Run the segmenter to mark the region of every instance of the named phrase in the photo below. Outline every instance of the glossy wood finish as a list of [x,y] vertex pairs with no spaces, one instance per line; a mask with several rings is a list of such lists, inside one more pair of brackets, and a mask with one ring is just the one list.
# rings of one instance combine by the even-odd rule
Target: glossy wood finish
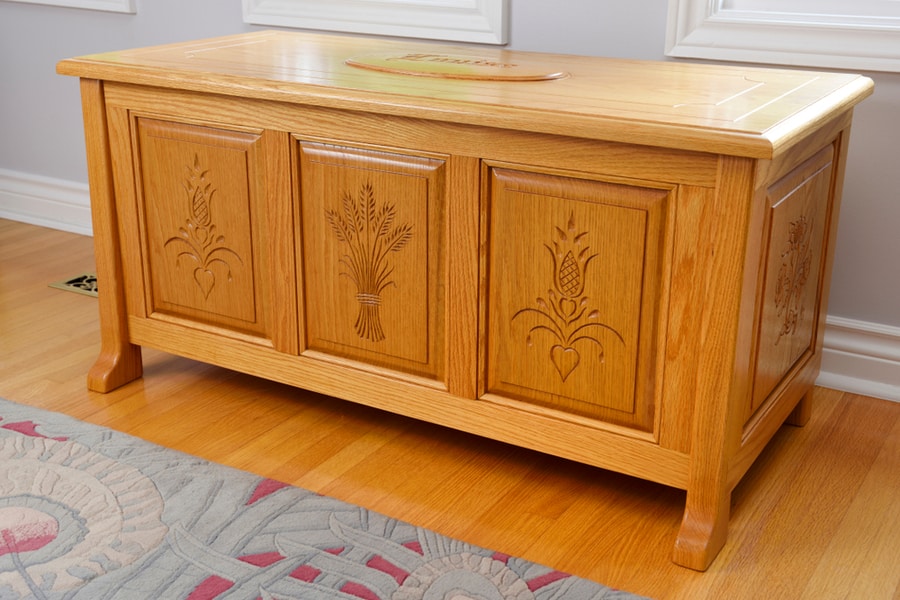
[[126,271],[122,266],[123,255],[119,248],[119,230],[117,209],[113,185],[106,116],[103,106],[103,86],[97,81],[81,80],[82,104],[86,143],[91,153],[91,167],[88,174],[92,201],[92,228],[97,240],[95,247],[97,277],[112,283],[99,302],[100,317],[102,324],[102,345],[99,358],[88,373],[88,387],[101,391],[110,391],[142,375],[141,348],[128,340],[127,315],[122,309],[125,303],[125,289],[123,278]]
[[419,156],[302,141],[296,141],[300,179],[298,198],[301,209],[302,262],[298,278],[304,299],[304,353],[320,353],[357,360],[380,367],[433,379],[448,389],[446,360],[447,252],[446,229],[448,200],[447,157]]
[[734,491],[729,540],[705,574],[681,568],[670,562],[671,544],[683,512],[684,492],[282,385],[149,349],[144,352],[145,377],[105,394],[87,391],[83,377],[101,347],[96,299],[48,287],[48,283],[92,270],[92,239],[0,219],[0,397],[67,414],[180,450],[354,502],[477,544],[548,565],[659,600],[794,598],[805,600],[895,600],[900,594],[900,515],[895,507],[900,475],[900,404],[818,388],[811,395],[813,410],[805,428],[782,427]]
[[101,286],[105,345],[89,385],[100,392],[127,381],[115,358],[150,347],[687,490],[686,506],[673,557],[680,565],[705,570],[726,542],[732,491],[784,420],[803,421],[820,359],[825,307],[852,107],[872,91],[869,79],[850,75],[629,62],[488,50],[471,60],[529,73],[554,67],[567,76],[545,81],[470,79],[460,75],[471,66],[447,49],[428,45],[430,56],[447,56],[442,77],[420,77],[357,68],[345,62],[363,50],[393,53],[396,64],[419,61],[421,44],[281,33],[263,33],[67,60],[59,72],[82,77],[88,139],[97,218],[116,227],[99,230],[97,241]]
[[[836,108],[848,108],[871,92],[871,80],[857,75],[612,59],[519,52],[493,48],[444,46],[429,43],[268,31],[145,49],[125,50],[64,61],[58,68],[60,73],[82,77],[326,107],[396,114],[445,122],[488,126],[656,146],[662,138],[672,147],[708,152],[738,153],[767,158],[786,149],[827,122]],[[393,54],[398,60],[410,54],[440,54],[514,65],[529,73],[540,66],[551,72],[564,70],[570,77],[542,82],[466,81],[381,74],[345,64],[348,58],[368,54]],[[815,102],[827,96],[828,102]]]
[[584,180],[491,165],[484,174],[490,188],[490,217],[485,237],[489,246],[486,315],[488,330],[485,392],[499,398],[547,407],[653,433],[661,391],[658,330],[665,278],[665,241],[674,212],[673,190]]

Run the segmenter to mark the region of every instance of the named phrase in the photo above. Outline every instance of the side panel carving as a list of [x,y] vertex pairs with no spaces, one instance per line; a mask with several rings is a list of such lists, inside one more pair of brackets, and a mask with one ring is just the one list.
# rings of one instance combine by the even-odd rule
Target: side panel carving
[[807,290],[813,264],[813,255],[811,247],[811,239],[815,226],[805,215],[801,215],[798,219],[789,223],[786,242],[781,253],[781,267],[778,272],[774,293],[776,313],[783,320],[778,339],[774,342],[777,346],[783,337],[795,334],[800,326],[805,320],[807,310],[810,308],[805,301],[808,296]]
[[830,195],[833,166],[833,148],[829,146],[769,188],[767,195],[769,207],[767,249],[762,259],[764,275],[756,360],[756,376],[750,413],[754,413],[795,365],[813,352],[818,318],[818,301],[821,295],[825,234],[830,217]]
[[444,229],[446,162],[439,158],[298,140],[296,147],[299,171],[299,188],[302,228],[302,250],[305,348],[441,381],[444,375],[445,238]]
[[489,202],[486,317],[489,331],[485,365],[486,392],[494,395],[651,431],[659,380],[656,371],[656,338],[661,298],[667,216],[671,203],[669,190],[601,182],[502,168],[488,170]]

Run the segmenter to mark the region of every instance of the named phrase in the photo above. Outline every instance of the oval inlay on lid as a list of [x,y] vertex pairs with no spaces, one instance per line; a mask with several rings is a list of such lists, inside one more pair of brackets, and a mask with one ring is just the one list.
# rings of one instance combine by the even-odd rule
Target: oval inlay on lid
[[345,63],[351,66],[396,74],[442,78],[490,81],[539,81],[559,79],[569,76],[567,72],[554,69],[548,65],[500,62],[483,57],[434,53],[401,53],[397,54],[377,54],[365,55],[348,58]]

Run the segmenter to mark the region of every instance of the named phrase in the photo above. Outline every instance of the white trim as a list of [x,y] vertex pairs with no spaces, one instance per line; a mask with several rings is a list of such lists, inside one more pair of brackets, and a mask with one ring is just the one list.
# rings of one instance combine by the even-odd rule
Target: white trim
[[900,402],[900,327],[895,327],[829,316],[826,324],[821,371],[816,383],[821,386]]
[[78,8],[103,11],[134,14],[137,12],[136,5],[136,0],[7,0],[10,1],[24,3],[48,5],[71,8]]
[[496,44],[506,44],[508,36],[507,17],[509,0],[375,0],[242,0],[244,21],[251,24],[382,35]]
[[763,0],[669,0],[666,55],[676,57],[736,61],[822,68],[900,72],[900,4],[895,0],[869,0],[865,2],[842,0],[838,3],[846,8],[839,14],[820,9],[814,12],[808,0],[779,0],[777,9]]
[[92,235],[89,193],[87,184],[21,173],[0,168],[0,218],[4,218],[85,235]]

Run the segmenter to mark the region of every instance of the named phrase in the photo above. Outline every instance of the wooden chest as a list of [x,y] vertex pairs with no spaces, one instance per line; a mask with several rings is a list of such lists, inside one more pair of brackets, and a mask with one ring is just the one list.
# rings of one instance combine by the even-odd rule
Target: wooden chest
[[58,72],[81,77],[100,296],[102,353],[89,375],[89,388],[106,392],[141,376],[140,346],[147,346],[687,490],[686,510],[673,557],[681,565],[705,570],[726,540],[730,493],[782,422],[803,423],[819,365],[839,202],[853,106],[872,91],[872,81],[857,75],[601,59],[286,32],[265,32],[83,57],[60,62]]

